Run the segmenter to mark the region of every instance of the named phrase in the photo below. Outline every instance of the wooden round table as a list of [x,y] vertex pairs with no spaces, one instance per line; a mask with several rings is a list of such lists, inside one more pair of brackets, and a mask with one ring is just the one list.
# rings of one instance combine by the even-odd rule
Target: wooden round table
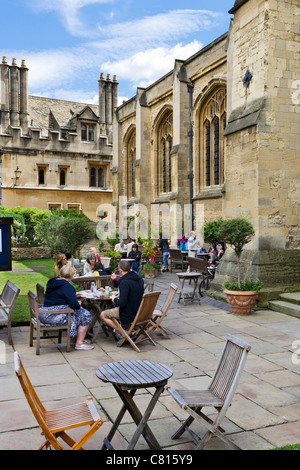
[[[161,448],[154,435],[147,424],[147,422],[168,380],[173,374],[173,370],[164,364],[142,360],[129,360],[110,363],[102,366],[97,369],[96,374],[103,382],[111,383],[114,387],[122,401],[123,405],[108,435],[104,440],[102,450],[108,449],[114,450],[111,444],[111,441],[127,409],[136,424],[137,428],[126,450],[133,450],[141,434],[142,434],[151,449],[161,449]],[[143,416],[135,404],[133,398],[137,390],[141,388],[150,388],[155,387],[155,391]]]

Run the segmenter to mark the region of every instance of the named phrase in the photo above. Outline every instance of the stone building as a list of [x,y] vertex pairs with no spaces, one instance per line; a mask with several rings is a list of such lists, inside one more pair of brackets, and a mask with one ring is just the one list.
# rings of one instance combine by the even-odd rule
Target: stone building
[[97,210],[100,204],[112,204],[111,164],[112,160],[112,130],[113,110],[117,106],[118,86],[115,75],[112,82],[109,75],[105,78],[102,73],[99,82],[99,106],[39,97],[28,96],[28,71],[24,59],[19,67],[15,58],[10,66],[4,56],[0,65],[1,81],[0,148],[1,164],[1,205],[11,208],[21,205],[25,207],[35,207],[39,209],[75,209],[83,212],[94,221],[99,220]]
[[[174,212],[193,201],[194,227],[199,233],[204,222],[222,218],[247,217],[254,226],[256,235],[253,241],[247,245],[242,259],[245,277],[258,279],[265,285],[260,299],[263,303],[284,291],[299,290],[300,274],[300,106],[300,0],[237,0],[230,11],[231,17],[229,31],[185,61],[176,60],[172,71],[147,88],[138,88],[135,97],[117,108],[114,123],[112,178],[113,182],[113,205],[120,207],[120,196],[128,212],[139,203],[147,208],[148,215],[158,207],[163,211],[163,206]],[[223,284],[225,280],[236,276],[236,259],[228,249],[212,287],[216,296],[222,297]],[[178,220],[169,221],[172,243],[175,243]],[[161,228],[165,225],[161,218]]]

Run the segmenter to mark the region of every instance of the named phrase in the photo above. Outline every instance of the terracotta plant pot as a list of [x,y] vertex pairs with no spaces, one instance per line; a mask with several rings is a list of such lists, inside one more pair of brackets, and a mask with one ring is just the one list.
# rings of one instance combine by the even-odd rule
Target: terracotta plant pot
[[246,315],[250,314],[252,307],[257,299],[258,291],[237,291],[229,290],[225,289],[225,293],[229,304],[233,313],[237,315]]
[[144,273],[144,277],[148,279],[154,278],[158,276],[158,270],[154,268],[150,269],[146,268],[143,269]]

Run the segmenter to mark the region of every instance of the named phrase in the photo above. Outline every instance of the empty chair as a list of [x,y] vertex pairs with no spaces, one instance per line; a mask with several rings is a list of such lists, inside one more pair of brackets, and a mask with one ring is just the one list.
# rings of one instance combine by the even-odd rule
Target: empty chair
[[214,271],[209,268],[208,268],[206,259],[201,259],[192,257],[188,257],[187,259],[188,265],[189,263],[190,272],[198,272],[202,273],[202,278],[199,285],[199,294],[202,298],[203,296],[202,290],[204,289],[208,290],[210,282],[214,277]]
[[[45,450],[51,446],[56,450],[64,450],[64,448],[58,440],[60,437],[70,448],[70,450],[80,450],[85,443],[102,425],[103,421],[100,417],[91,397],[87,398],[84,402],[52,410],[46,410],[33,387],[21,361],[18,352],[14,352],[14,356],[15,372],[22,388],[25,396],[38,424],[39,425],[46,440],[37,450]],[[82,426],[90,426],[88,430],[75,442],[65,431]]]
[[[36,354],[39,355],[41,347],[49,347],[66,346],[66,351],[70,353],[70,338],[71,318],[71,314],[75,311],[71,309],[66,309],[59,311],[53,311],[53,314],[57,314],[61,313],[68,314],[68,322],[63,325],[51,325],[43,324],[40,319],[40,311],[44,311],[40,307],[37,295],[30,291],[28,293],[28,299],[30,315],[30,331],[29,346],[32,347],[34,338],[36,341]],[[58,338],[58,343],[52,343],[40,344],[42,339]],[[62,343],[62,331],[66,329],[66,342]],[[56,334],[46,335],[47,332],[56,332]],[[34,336],[34,331],[36,331],[36,336]],[[47,311],[48,315],[52,312]]]
[[144,279],[144,292],[153,292],[154,284],[154,280],[152,279]]
[[[144,294],[139,308],[135,318],[127,332],[118,321],[117,319],[112,319],[117,325],[118,330],[118,325],[122,331],[123,337],[118,343],[118,347],[122,346],[125,341],[128,341],[135,351],[140,352],[140,350],[137,346],[137,344],[148,339],[152,345],[155,346],[155,344],[151,338],[148,330],[153,328],[155,325],[152,320],[152,316],[156,306],[159,297],[162,292],[150,292]],[[131,336],[134,331],[137,334],[133,340]]]
[[155,309],[152,318],[152,322],[154,323],[153,328],[149,331],[149,335],[153,334],[156,330],[158,331],[168,339],[170,339],[166,331],[161,325],[162,322],[167,315],[169,309],[172,303],[178,288],[173,282],[170,286],[168,293],[160,309]]
[[172,271],[173,265],[176,267],[180,266],[181,269],[184,270],[188,267],[188,262],[185,260],[184,259],[182,252],[178,249],[169,249],[170,259],[170,263],[171,273]]
[[7,326],[8,337],[9,345],[13,345],[11,329],[12,316],[16,300],[21,290],[10,281],[8,280],[5,285],[0,296],[0,326]]
[[[239,449],[225,434],[220,425],[230,405],[237,387],[248,353],[252,347],[249,344],[231,335],[228,335],[222,354],[208,389],[204,390],[177,390],[167,387],[168,390],[177,403],[190,415],[183,424],[172,437],[172,439],[178,439],[186,429],[196,444],[195,450],[203,449],[212,436],[216,435],[235,449]],[[205,426],[207,431],[201,440],[189,427],[194,420]],[[203,407],[214,407],[217,411],[217,416],[213,422],[202,410]]]

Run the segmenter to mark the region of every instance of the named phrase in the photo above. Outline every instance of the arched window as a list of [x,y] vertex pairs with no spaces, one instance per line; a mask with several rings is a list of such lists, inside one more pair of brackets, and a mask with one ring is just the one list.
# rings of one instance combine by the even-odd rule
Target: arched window
[[213,186],[218,186],[224,183],[224,130],[226,126],[226,92],[224,88],[219,88],[204,104],[200,114],[200,185],[208,187]]
[[105,175],[104,168],[100,166],[91,166],[89,172],[90,170],[90,187],[93,187],[104,188],[105,184]]
[[38,179],[39,185],[41,185],[45,184],[45,169],[43,168],[39,168],[38,173]]
[[172,148],[173,128],[173,113],[169,112],[164,118],[159,126],[158,131],[158,189],[159,193],[166,193],[172,191],[172,178],[171,155]]
[[129,199],[136,196],[135,192],[136,194],[135,187],[135,180],[136,176],[135,172],[136,154],[136,134],[134,130],[128,140],[127,149],[127,196]]
[[65,186],[66,184],[66,173],[64,169],[61,169],[60,172],[60,186]]

